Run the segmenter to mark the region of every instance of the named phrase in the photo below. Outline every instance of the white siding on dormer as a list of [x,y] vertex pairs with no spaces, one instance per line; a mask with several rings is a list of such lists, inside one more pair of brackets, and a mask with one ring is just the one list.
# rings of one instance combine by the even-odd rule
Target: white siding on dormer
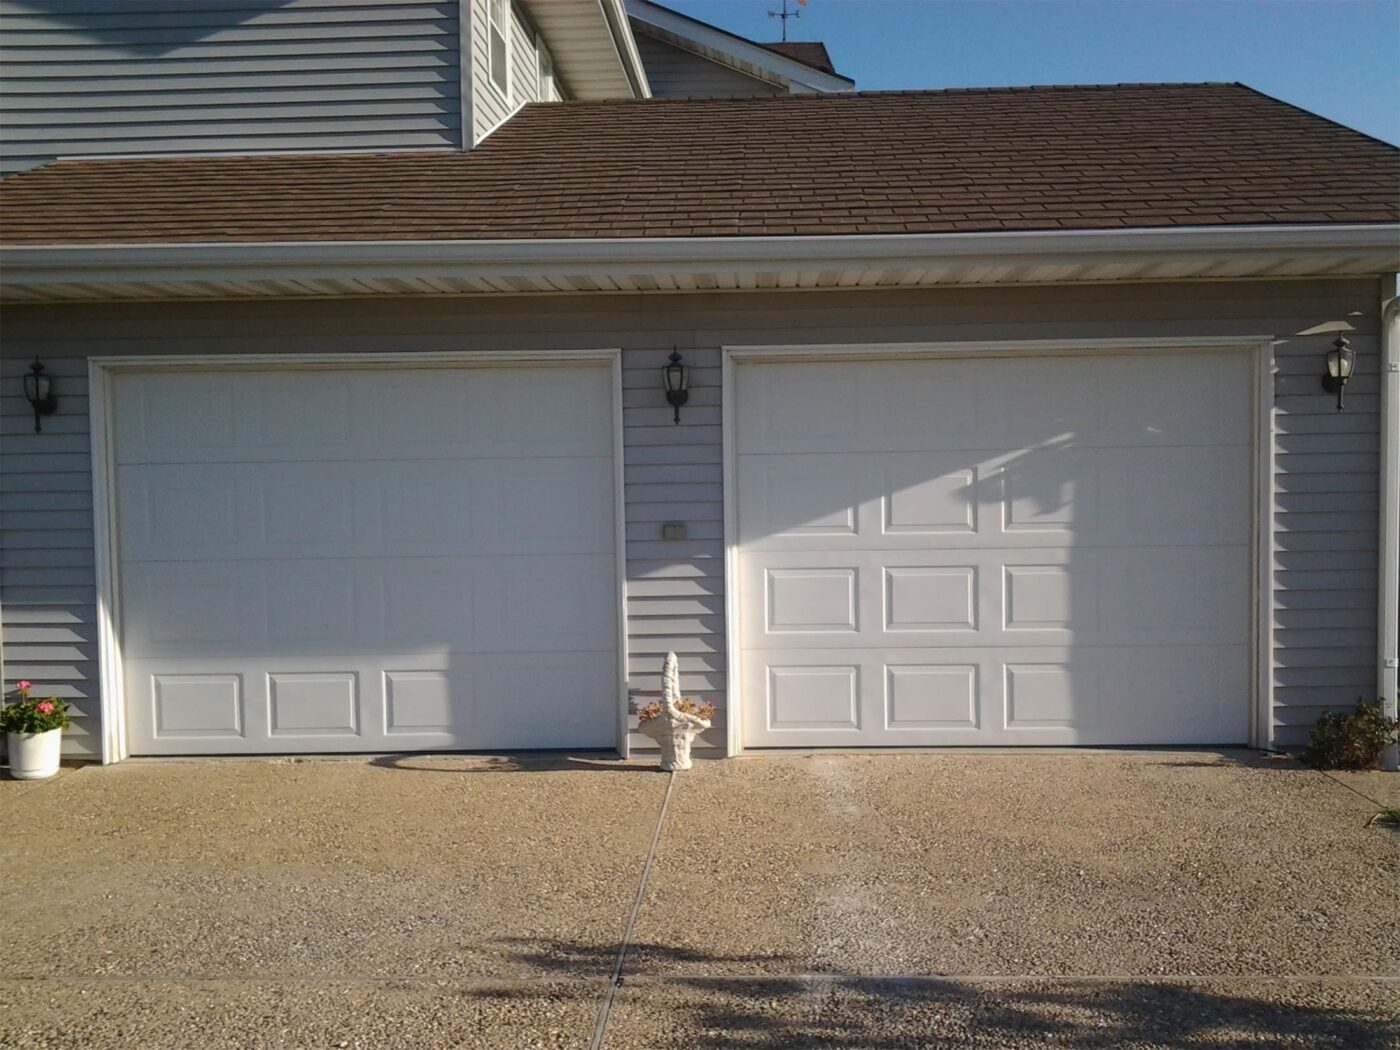
[[463,0],[471,4],[472,71],[471,78],[473,138],[477,142],[524,104],[539,101],[556,101],[569,96],[556,76],[554,97],[544,99],[540,93],[539,66],[539,36],[514,3],[510,4],[510,89],[508,94],[501,92],[492,79],[490,61],[490,0]]
[[0,171],[14,171],[70,155],[462,147],[458,0],[291,0],[277,5],[117,4],[104,0],[84,0],[59,6],[34,0],[0,0],[0,143]]

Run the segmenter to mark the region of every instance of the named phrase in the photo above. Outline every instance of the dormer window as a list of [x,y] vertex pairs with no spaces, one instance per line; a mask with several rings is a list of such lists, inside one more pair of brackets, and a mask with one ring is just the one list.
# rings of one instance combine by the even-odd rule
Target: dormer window
[[488,0],[488,68],[491,81],[505,99],[510,99],[510,0]]

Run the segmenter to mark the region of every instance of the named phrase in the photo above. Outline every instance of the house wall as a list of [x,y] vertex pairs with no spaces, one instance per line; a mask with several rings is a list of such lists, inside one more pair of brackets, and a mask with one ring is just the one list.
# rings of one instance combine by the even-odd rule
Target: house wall
[[458,148],[462,147],[458,4],[453,0],[242,0],[237,4],[154,3],[149,0],[0,0],[4,68],[0,86],[0,172],[15,171],[67,155],[283,150]]
[[[1278,340],[1275,388],[1275,716],[1281,745],[1299,745],[1319,712],[1373,694],[1377,588],[1379,282],[1374,279],[1062,287],[530,297],[11,306],[6,310],[0,390],[0,515],[0,592],[7,679],[26,677],[73,700],[78,718],[65,743],[70,755],[94,755],[99,750],[90,448],[85,358],[89,355],[624,348],[624,377],[629,686],[641,692],[658,690],[661,657],[669,648],[679,652],[685,692],[722,705],[717,724],[701,744],[723,746],[725,661],[719,347],[746,344],[1274,335]],[[1343,413],[1317,379],[1337,322],[1348,324],[1359,361]],[[37,435],[17,378],[36,354],[55,376],[60,408]],[[660,390],[659,370],[674,345],[692,367],[692,395],[676,427]],[[662,521],[685,521],[691,538],[679,543],[660,540]]]
[[634,36],[654,97],[738,97],[779,95],[786,93],[782,87],[754,78],[658,39],[645,35],[634,21]]

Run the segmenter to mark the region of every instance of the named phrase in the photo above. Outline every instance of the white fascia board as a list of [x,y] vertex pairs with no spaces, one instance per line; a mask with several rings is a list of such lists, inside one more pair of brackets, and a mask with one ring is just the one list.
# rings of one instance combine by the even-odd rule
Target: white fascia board
[[849,78],[826,73],[720,29],[643,0],[626,0],[626,13],[641,22],[699,46],[753,65],[784,81],[789,81],[815,92],[851,92],[855,82]]
[[652,94],[642,58],[631,29],[631,22],[623,0],[600,0],[607,23],[612,34],[625,70],[638,98],[651,98]]
[[154,281],[198,281],[417,276],[463,277],[642,275],[671,273],[847,270],[862,267],[911,270],[940,264],[958,266],[1080,265],[1107,261],[1171,261],[1186,257],[1210,260],[1286,256],[1293,260],[1353,253],[1376,261],[1375,273],[1400,269],[1400,224],[1365,225],[1217,227],[1067,231],[789,237],[285,242],[24,246],[3,248],[0,283],[13,285]]

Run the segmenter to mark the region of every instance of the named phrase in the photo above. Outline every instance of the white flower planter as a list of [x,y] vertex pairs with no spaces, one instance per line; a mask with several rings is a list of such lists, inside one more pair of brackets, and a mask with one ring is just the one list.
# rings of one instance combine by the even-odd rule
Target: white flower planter
[[665,770],[686,770],[692,767],[691,749],[694,737],[704,729],[709,728],[710,721],[693,716],[681,715],[688,720],[683,723],[670,720],[664,709],[661,714],[640,724],[639,731],[650,737],[658,743],[661,752],[660,769]]
[[681,711],[677,706],[681,699],[677,655],[673,652],[668,652],[663,663],[663,691],[660,714],[639,724],[639,731],[650,737],[658,743],[661,753],[660,769],[665,770],[688,770],[692,767],[691,748],[695,736],[712,725],[709,720]]
[[35,780],[51,777],[60,770],[61,728],[37,733],[7,733],[7,742],[10,774],[14,779]]

